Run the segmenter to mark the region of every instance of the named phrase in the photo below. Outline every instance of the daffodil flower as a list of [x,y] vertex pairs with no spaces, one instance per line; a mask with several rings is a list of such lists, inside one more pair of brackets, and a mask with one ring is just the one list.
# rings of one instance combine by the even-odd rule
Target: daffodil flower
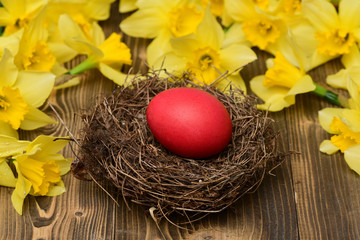
[[224,90],[229,86],[229,82],[224,79],[218,80],[222,73],[229,72],[227,79],[243,91],[247,91],[245,85],[239,73],[241,67],[256,59],[256,55],[248,46],[230,41],[226,41],[226,36],[220,25],[208,8],[203,20],[198,27],[195,34],[191,34],[186,36],[170,39],[172,51],[165,55],[164,59],[159,59],[155,65],[156,69],[162,67],[172,74],[181,76],[185,70],[191,74],[193,81],[199,84],[215,84],[219,89]]
[[128,75],[119,72],[123,64],[130,64],[132,63],[130,50],[125,43],[121,42],[121,35],[117,33],[112,33],[106,40],[102,29],[98,25],[94,23],[93,34],[92,41],[89,41],[81,29],[71,17],[65,14],[65,15],[60,16],[59,23],[59,28],[65,42],[71,47],[81,53],[88,55],[88,58],[80,64],[69,71],[69,74],[78,74],[83,72],[88,69],[94,68],[98,68],[104,76],[112,80],[119,85],[123,85]]
[[120,27],[123,32],[129,36],[147,38],[155,38],[149,45],[147,48],[147,60],[150,67],[153,67],[155,62],[170,50],[169,39],[172,37],[181,37],[195,32],[204,15],[203,9],[199,4],[195,4],[191,2],[178,0],[140,0],[136,3],[139,9],[120,23]]
[[[306,72],[324,63],[333,57],[324,56],[317,53],[317,40],[313,37],[316,31],[311,23],[305,18],[303,13],[302,2],[298,0],[288,0],[276,1],[262,0],[258,1],[248,0],[239,1],[234,0],[225,1],[225,13],[222,19],[225,26],[231,25],[242,31],[251,46],[255,46],[274,55],[280,51],[291,63],[296,63],[300,57],[304,63],[302,67]],[[294,56],[293,45],[297,45],[300,51]]]
[[55,76],[52,74],[47,72],[31,71],[18,71],[17,67],[14,64],[14,58],[6,48],[0,62],[0,70],[1,74],[0,79],[0,134],[4,134],[17,137],[16,129],[32,130],[52,123],[56,123],[54,120],[38,109],[45,101],[53,88]]
[[64,61],[69,60],[68,56],[74,57],[74,51],[70,51],[68,47],[64,44],[54,44],[50,45],[48,42],[48,32],[46,26],[45,18],[46,8],[43,8],[31,21],[24,29],[23,33],[19,42],[18,50],[15,54],[15,59],[14,61],[19,70],[25,70],[51,72],[57,75],[59,75],[67,71],[61,65]]
[[[57,138],[49,136],[40,135],[33,142],[23,141],[18,141],[17,139],[0,135],[0,140],[2,140],[0,144],[0,176],[5,178],[0,180],[0,184],[10,187],[15,187],[11,199],[14,207],[19,214],[22,214],[22,208],[25,197],[29,194],[36,196],[56,196],[65,192],[65,187],[60,177],[67,173],[70,169],[71,160],[63,157],[59,152],[64,148],[69,141],[69,138]],[[9,158],[16,168],[17,178],[15,178],[7,162]]]
[[360,53],[359,48],[356,44],[351,48],[350,53],[342,55],[341,61],[345,68],[336,73],[337,74],[328,75],[326,80],[327,84],[328,84],[333,87],[338,88],[346,89],[347,87],[347,82],[349,78],[350,78],[358,84],[360,84]]
[[279,52],[277,52],[274,59],[272,58],[268,59],[266,63],[268,69],[264,75],[257,76],[251,80],[250,85],[253,92],[262,99],[266,103],[258,105],[259,109],[274,111],[279,111],[294,104],[295,104],[295,95],[303,93],[310,92],[317,89],[310,76],[306,74],[304,70],[296,67],[292,64]]
[[[109,18],[110,14],[110,5],[116,0],[57,0],[55,1],[51,1],[47,4],[46,15],[46,19],[48,23],[50,35],[58,36],[57,29],[58,22],[61,15],[66,14],[70,16],[77,24],[88,38],[91,39],[93,23],[97,21],[103,21]],[[53,41],[54,39],[50,36]]]
[[333,135],[330,140],[324,140],[320,145],[320,151],[328,154],[332,154],[340,150],[344,155],[345,160],[350,168],[359,174],[360,174],[360,100],[359,96],[360,86],[350,79],[348,81],[348,89],[351,96],[349,104],[350,108],[326,108],[319,111],[319,121],[324,130]]
[[18,31],[29,24],[29,22],[33,19],[46,3],[48,1],[44,0],[29,1],[25,0],[2,0],[1,2],[4,7],[0,7],[0,26],[5,26],[4,36],[8,36]]
[[341,0],[339,4],[338,12],[333,4],[325,0],[305,0],[303,3],[303,14],[312,24],[316,30],[315,37],[318,41],[317,50],[319,54],[329,56],[334,58],[342,54],[347,54],[355,43],[356,41],[360,39],[360,18],[358,13],[360,12],[360,0]]
[[224,22],[225,25],[229,25],[231,23],[236,24],[240,24],[242,30],[245,34],[246,38],[251,44],[252,46],[256,46],[263,50],[268,50],[269,46],[277,43],[282,37],[286,35],[287,28],[285,22],[279,17],[275,14],[272,14],[271,10],[276,6],[274,4],[268,5],[271,3],[268,1],[256,1],[248,0],[240,1],[234,0],[225,1],[225,10],[227,17],[224,19],[230,19]]

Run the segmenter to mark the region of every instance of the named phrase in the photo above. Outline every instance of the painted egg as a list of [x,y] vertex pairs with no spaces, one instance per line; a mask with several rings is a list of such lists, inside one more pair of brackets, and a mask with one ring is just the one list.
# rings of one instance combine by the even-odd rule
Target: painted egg
[[223,150],[228,144],[232,135],[232,124],[230,116],[224,105],[214,96],[202,90],[191,88],[182,87],[180,88],[175,88],[163,91],[154,97],[148,105],[146,115],[149,128],[159,143],[172,152],[180,156],[188,158],[199,159],[207,158],[217,154]]

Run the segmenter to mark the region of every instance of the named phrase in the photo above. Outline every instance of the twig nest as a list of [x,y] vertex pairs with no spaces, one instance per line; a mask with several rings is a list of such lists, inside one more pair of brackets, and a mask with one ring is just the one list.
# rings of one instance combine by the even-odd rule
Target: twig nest
[[[262,181],[266,173],[281,163],[285,155],[278,150],[278,133],[274,130],[273,121],[266,114],[256,109],[256,101],[255,97],[244,95],[239,89],[230,89],[226,94],[211,86],[199,86],[191,83],[185,75],[182,79],[170,80],[161,78],[153,73],[144,77],[132,79],[132,86],[116,88],[111,96],[100,98],[88,114],[83,115],[83,126],[78,159],[73,166],[73,174],[77,176],[84,171],[97,181],[105,181],[109,182],[118,189],[126,202],[130,201],[141,205],[151,212],[157,220],[167,216],[173,212],[185,213],[189,219],[194,219],[200,214],[218,212],[226,208],[246,193],[255,190]],[[162,91],[172,88],[185,86],[199,88],[213,95],[223,103],[231,117],[233,127],[231,141],[223,151],[208,159],[191,159],[178,156],[170,152],[157,142],[149,128],[146,119],[146,109],[152,98]]]

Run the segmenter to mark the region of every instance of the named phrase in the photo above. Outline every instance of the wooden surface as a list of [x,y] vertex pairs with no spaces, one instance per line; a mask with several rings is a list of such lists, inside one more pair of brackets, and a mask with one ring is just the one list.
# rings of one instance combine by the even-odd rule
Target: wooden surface
[[[137,239],[256,239],[360,239],[360,178],[348,168],[341,154],[329,156],[319,152],[318,147],[321,141],[329,136],[319,125],[317,114],[318,110],[331,105],[312,95],[307,94],[297,97],[296,105],[271,116],[277,120],[282,136],[282,147],[301,153],[293,156],[269,175],[255,193],[247,195],[222,213],[211,215],[185,229],[180,229],[166,222],[161,222],[158,228],[152,219],[144,214],[143,210],[135,205],[130,205],[130,211],[119,196],[119,206],[103,191],[95,183],[77,180],[70,173],[63,178],[68,192],[58,197],[29,197],[25,200],[23,216],[18,215],[12,207],[10,197],[12,192],[11,188],[0,187],[0,239],[87,239],[91,240],[124,239],[128,240]],[[92,70],[87,73],[86,78],[79,86],[54,92],[48,101],[53,104],[72,133],[78,136],[81,125],[80,116],[81,112],[91,106],[95,97],[102,93],[110,93],[115,85],[105,78],[96,70]],[[124,40],[131,47],[134,58],[134,71],[145,70],[145,48],[149,40],[129,38],[125,36]],[[241,73],[245,81],[249,81],[252,77],[265,72],[264,60],[268,55],[258,51],[260,60],[248,65]],[[336,60],[310,72],[315,81],[324,82],[326,75],[335,72],[342,67]],[[38,131],[21,133],[22,138],[32,139],[37,135],[42,133],[60,136],[68,135],[63,126],[59,124],[55,126],[49,126]],[[113,31],[119,32],[118,24],[123,17],[118,14],[115,4],[112,9],[112,19],[102,23],[107,36]],[[72,150],[68,146],[63,153],[68,157],[74,157]],[[52,117],[57,118],[48,106],[43,107]],[[77,58],[68,67],[78,64],[82,58]]]

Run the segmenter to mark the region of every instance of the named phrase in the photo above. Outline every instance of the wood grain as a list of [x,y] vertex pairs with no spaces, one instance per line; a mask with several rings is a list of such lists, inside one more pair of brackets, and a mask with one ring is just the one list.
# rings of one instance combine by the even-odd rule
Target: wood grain
[[[277,127],[282,134],[281,148],[298,152],[265,178],[263,183],[254,193],[248,194],[222,213],[211,215],[192,225],[186,225],[184,230],[162,220],[158,226],[140,207],[130,203],[128,208],[119,195],[117,205],[95,182],[79,181],[69,174],[63,178],[68,191],[59,197],[29,197],[25,200],[23,216],[18,215],[12,207],[10,197],[13,189],[0,187],[0,239],[107,239],[121,239],[125,240],[146,239],[217,239],[360,239],[360,178],[349,169],[340,153],[330,156],[320,153],[318,147],[322,140],[330,138],[328,134],[319,126],[317,114],[318,110],[331,105],[310,94],[297,97],[296,104],[282,112],[270,115],[277,121]],[[80,114],[93,104],[97,96],[111,93],[114,87],[113,83],[102,76],[97,69],[86,72],[86,76],[79,86],[53,92],[49,100],[73,134],[79,138],[81,126]],[[137,39],[124,36],[124,41],[131,47],[134,58],[133,72],[145,72],[146,46],[151,40]],[[266,70],[264,60],[270,55],[263,52],[257,51],[259,59],[245,67],[240,73],[246,82],[256,75],[263,74]],[[21,132],[21,137],[30,140],[40,134],[52,134],[58,136],[69,135],[64,127],[60,124],[46,127],[34,132]],[[326,75],[336,72],[342,66],[335,60],[312,71],[311,74],[315,81],[324,83]],[[117,11],[117,2],[112,7],[112,16],[110,20],[101,23],[107,36],[113,31],[119,32],[119,22],[127,15],[120,15]],[[63,152],[66,157],[75,157],[69,145]],[[56,119],[55,115],[46,104],[42,109]],[[84,58],[80,57],[71,62],[68,67],[77,65]],[[123,72],[130,71],[128,66]],[[75,151],[77,146],[72,144]]]

